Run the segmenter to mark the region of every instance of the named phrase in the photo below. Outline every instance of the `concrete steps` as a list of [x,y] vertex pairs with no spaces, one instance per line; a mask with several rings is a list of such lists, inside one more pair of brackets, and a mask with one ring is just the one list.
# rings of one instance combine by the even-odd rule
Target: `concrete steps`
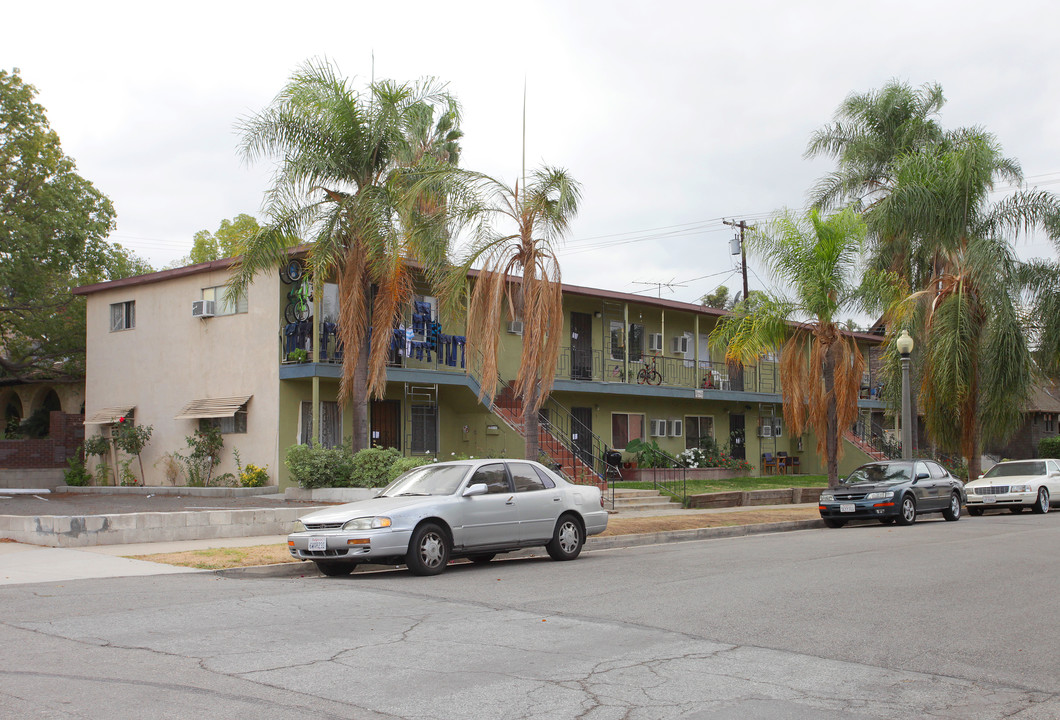
[[623,511],[632,511],[670,509],[681,506],[669,497],[662,495],[660,491],[652,490],[614,488],[614,510],[619,513]]

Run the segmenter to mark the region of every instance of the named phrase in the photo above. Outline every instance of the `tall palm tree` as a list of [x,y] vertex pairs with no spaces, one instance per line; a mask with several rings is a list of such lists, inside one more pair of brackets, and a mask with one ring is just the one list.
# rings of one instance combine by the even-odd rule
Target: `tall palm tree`
[[838,461],[842,454],[841,431],[852,424],[857,414],[857,400],[865,360],[853,340],[841,332],[840,319],[857,301],[857,271],[866,229],[863,220],[850,208],[825,219],[813,208],[802,218],[786,213],[765,228],[751,233],[747,248],[764,259],[775,276],[791,288],[792,298],[769,293],[757,294],[738,306],[734,315],[722,320],[710,335],[711,346],[725,349],[727,359],[751,364],[767,352],[782,346],[780,372],[785,422],[794,434],[801,435],[807,427],[816,434],[818,455],[825,457],[830,488],[839,485]]
[[526,459],[539,459],[538,411],[551,392],[561,340],[562,314],[561,273],[554,246],[568,230],[580,200],[580,186],[566,170],[546,166],[533,172],[528,183],[512,186],[482,174],[464,172],[462,182],[476,202],[466,207],[465,216],[476,218],[471,242],[458,267],[451,273],[449,296],[455,298],[473,267],[480,268],[471,290],[467,315],[467,343],[472,363],[479,366],[482,395],[493,399],[498,382],[498,350],[502,317],[523,322],[522,347],[514,391],[522,401]]
[[[411,85],[382,80],[358,91],[327,60],[303,64],[268,108],[240,123],[244,158],[277,157],[279,166],[272,187],[266,194],[267,225],[250,239],[228,290],[231,295],[243,294],[256,273],[272,270],[285,261],[293,237],[308,241],[307,265],[316,278],[337,277],[340,303],[337,333],[345,348],[339,399],[352,405],[354,450],[368,446],[368,396],[383,397],[390,331],[412,298],[414,286],[410,261],[419,261],[431,281],[440,281],[450,240],[439,183],[424,178],[445,178],[437,169],[455,163],[459,155],[459,114],[455,101],[438,82],[428,79]],[[373,301],[369,294],[373,285],[379,289]]]
[[1017,184],[1023,179],[1017,162],[1004,157],[994,136],[976,129],[952,132],[939,144],[897,158],[896,184],[891,194],[868,213],[869,224],[908,237],[913,256],[921,259],[923,280],[905,300],[890,309],[893,327],[908,324],[919,330],[923,341],[920,397],[929,435],[946,449],[958,451],[965,457],[970,477],[978,475],[983,441],[1004,440],[1015,430],[1030,387],[1031,367],[1026,330],[1020,319],[1020,269],[1009,238],[1033,228],[1051,229],[1060,215],[1060,200],[1048,193],[1019,191],[993,205],[988,197],[998,178]]

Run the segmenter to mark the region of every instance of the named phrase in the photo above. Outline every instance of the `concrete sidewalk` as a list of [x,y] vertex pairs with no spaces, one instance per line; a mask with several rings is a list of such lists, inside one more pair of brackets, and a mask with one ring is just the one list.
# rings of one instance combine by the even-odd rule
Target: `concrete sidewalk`
[[[0,585],[69,581],[82,579],[157,575],[196,572],[218,572],[226,575],[293,576],[317,572],[310,563],[295,563],[214,571],[172,566],[129,558],[135,556],[219,548],[285,544],[287,535],[261,535],[237,537],[89,546],[76,548],[43,547],[20,543],[0,542]],[[819,519],[771,523],[588,538],[585,551],[736,536],[824,527]],[[690,516],[777,509],[814,508],[815,504],[686,510],[676,506],[672,509],[621,512],[612,518],[640,518],[679,515]],[[518,557],[517,553],[510,553],[506,557]]]

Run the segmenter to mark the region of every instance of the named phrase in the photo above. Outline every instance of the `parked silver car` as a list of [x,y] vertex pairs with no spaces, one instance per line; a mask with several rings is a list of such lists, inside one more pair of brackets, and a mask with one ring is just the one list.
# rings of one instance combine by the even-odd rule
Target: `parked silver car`
[[289,552],[298,559],[314,561],[322,573],[331,576],[348,575],[358,563],[406,564],[412,573],[429,576],[442,572],[452,557],[466,557],[475,562],[489,562],[497,554],[525,547],[544,545],[553,560],[572,560],[579,555],[586,537],[605,531],[608,519],[598,487],[572,484],[538,463],[524,460],[485,459],[439,463],[423,466],[403,474],[374,497],[314,512],[300,519],[288,538]]
[[977,479],[968,482],[966,486],[968,511],[973,515],[981,515],[985,509],[1004,508],[1017,513],[1028,507],[1039,513],[1048,513],[1052,502],[1060,501],[1060,461],[1053,459],[1032,459],[998,463]]

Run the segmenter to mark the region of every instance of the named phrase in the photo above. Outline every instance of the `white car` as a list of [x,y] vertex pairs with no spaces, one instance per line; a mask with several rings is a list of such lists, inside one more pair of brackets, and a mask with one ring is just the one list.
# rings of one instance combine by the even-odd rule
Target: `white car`
[[358,563],[406,564],[415,575],[433,575],[442,572],[452,557],[465,557],[475,562],[489,562],[498,553],[534,546],[543,546],[554,560],[573,560],[579,555],[586,537],[605,531],[608,519],[598,487],[572,484],[538,463],[524,460],[485,459],[439,463],[418,467],[400,476],[373,498],[318,511],[301,518],[288,538],[289,551],[296,559],[314,561],[322,573],[329,576],[349,575]]
[[979,478],[966,483],[967,509],[971,515],[981,515],[985,509],[1006,508],[1016,514],[1028,506],[1038,513],[1048,512],[1055,497],[1060,502],[1060,461],[1052,458],[1000,462]]

